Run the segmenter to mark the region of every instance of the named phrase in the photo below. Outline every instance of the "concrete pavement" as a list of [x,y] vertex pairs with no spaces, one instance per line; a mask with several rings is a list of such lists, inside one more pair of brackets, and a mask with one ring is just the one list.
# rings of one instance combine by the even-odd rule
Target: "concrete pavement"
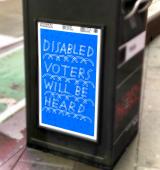
[[0,1],[0,30],[0,34],[10,36],[15,38],[19,37],[23,35],[22,22],[22,0],[2,0],[4,1]]
[[12,47],[18,47],[16,46],[22,44],[23,40],[23,36],[22,15],[22,0],[0,0],[0,38],[0,54],[4,53],[4,52]]
[[137,170],[159,170],[160,168],[160,134],[159,136],[160,128],[160,77],[160,36],[150,44],[146,52],[146,77],[145,84],[144,99],[143,110],[141,120],[140,136],[138,148],[138,159],[137,163],[139,167],[139,169]]

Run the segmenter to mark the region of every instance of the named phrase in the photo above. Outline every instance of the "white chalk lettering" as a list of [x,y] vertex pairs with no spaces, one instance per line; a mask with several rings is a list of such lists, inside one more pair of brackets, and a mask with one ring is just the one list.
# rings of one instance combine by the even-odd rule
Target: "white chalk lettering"
[[77,46],[75,45],[77,44],[72,45],[74,46],[73,49],[73,53],[74,55],[78,55],[78,50],[76,51]]
[[67,54],[72,54],[73,50],[73,44],[68,44]]
[[44,81],[45,89],[48,90],[49,89],[50,91],[53,87],[54,82],[52,81],[47,81],[45,78]]
[[68,111],[71,112],[75,112],[76,103],[75,105],[75,103],[71,101],[69,107]]
[[47,96],[45,96],[45,106],[48,107],[61,110],[67,112],[74,113],[83,114],[81,113],[85,112],[85,105],[81,104],[82,103],[77,103],[74,101],[70,101],[68,102],[64,100],[59,100],[59,99]]
[[59,54],[68,55],[66,54],[70,55],[79,56],[77,55],[84,57],[84,56],[88,57],[92,57],[94,53],[94,51],[93,47],[89,46],[86,46],[82,44],[78,45],[70,43],[58,42],[60,41],[56,42],[51,40],[44,39],[43,44],[43,51],[45,52],[49,52]]
[[61,93],[67,93],[65,94],[69,93],[67,91],[67,84],[65,84],[59,83],[59,88],[58,92]]
[[86,80],[89,80],[91,77],[91,72],[93,72],[92,68],[91,70],[90,68],[87,72],[87,75]]
[[[57,45],[55,53],[58,53],[60,49],[60,46],[61,42],[58,42]],[[52,50],[52,52],[53,52],[53,51]]]
[[80,45],[79,54],[79,55],[84,56],[85,56],[85,50],[86,46],[82,45]]
[[45,96],[45,106],[46,106],[50,107],[52,102],[52,98],[50,97]]
[[59,101],[57,99],[53,98],[52,101],[52,107],[56,109],[58,108],[58,103]]
[[82,95],[80,95],[84,98],[86,98],[88,93],[88,88],[86,87],[82,87]]
[[67,111],[67,108],[65,100],[64,102],[63,100],[59,107],[59,109]]
[[88,93],[88,89],[89,88],[85,87],[76,86],[75,93],[75,95],[79,97],[80,96],[84,98],[86,98]]
[[85,79],[85,69],[83,68],[79,68],[79,72],[78,76],[79,80],[80,78]]
[[52,41],[52,53],[54,51],[55,47],[55,43],[56,42]]
[[75,94],[76,96],[80,96],[81,92],[81,87],[80,86],[76,86]]
[[61,47],[59,52],[62,54],[66,54],[67,53],[66,44],[64,42]]
[[43,46],[43,51],[45,51],[45,52],[49,50],[50,48],[50,42],[48,40],[44,39]]
[[81,104],[80,105],[78,111],[78,113],[81,113],[85,111],[85,106]]
[[94,49],[90,46],[89,45],[87,53],[87,57],[89,57],[93,56],[94,52]]
[[57,64],[53,64],[52,67],[52,71],[54,74],[58,74],[60,71],[60,66]]
[[47,90],[49,90],[53,92],[56,92],[68,94],[71,93],[69,91],[68,84],[64,83],[59,82],[61,83],[52,80],[52,81],[49,79],[44,79],[44,83],[46,91]]
[[63,69],[63,76],[66,76],[67,75],[67,71],[70,67],[66,65],[61,65],[61,66]]
[[71,67],[70,77],[75,78],[76,78],[78,68],[76,67]]
[[48,73],[52,67],[52,63],[48,64],[47,64],[46,60],[44,63],[46,72]]
[[58,75],[72,78],[87,80],[89,80],[91,76],[91,73],[94,71],[90,69],[88,70],[86,70],[86,69],[82,67],[78,68],[79,67],[73,67],[66,65],[60,64],[60,65],[58,64],[48,63],[45,61],[44,63],[45,69],[47,73],[49,72],[54,75]]

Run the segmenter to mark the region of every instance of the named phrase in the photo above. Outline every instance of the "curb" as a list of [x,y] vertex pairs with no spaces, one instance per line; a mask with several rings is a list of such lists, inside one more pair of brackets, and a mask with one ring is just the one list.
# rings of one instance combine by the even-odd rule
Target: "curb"
[[[22,37],[24,36],[17,38],[7,45],[1,48],[0,49],[0,55],[5,56],[3,55],[8,51],[15,49],[18,49],[16,48],[23,45],[24,38]],[[0,57],[1,59],[1,56]]]
[[20,110],[24,108],[26,103],[24,98],[23,100],[22,98],[22,100],[18,102],[18,103],[13,106],[9,108],[5,111],[1,113],[0,114],[0,123],[1,123],[7,119],[12,116]]

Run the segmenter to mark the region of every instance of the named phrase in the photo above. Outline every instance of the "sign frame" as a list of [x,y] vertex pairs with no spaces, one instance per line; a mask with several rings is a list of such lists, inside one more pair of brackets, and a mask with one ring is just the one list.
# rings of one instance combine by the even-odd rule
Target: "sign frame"
[[[38,95],[39,93],[38,102],[38,108],[39,110],[38,115],[39,123],[39,127],[51,130],[57,132],[76,137],[88,140],[93,142],[97,142],[98,140],[98,135],[99,127],[98,129],[99,121],[99,114],[100,96],[100,82],[101,78],[100,74],[101,68],[102,41],[102,37],[103,31],[102,27],[88,26],[81,25],[77,25],[73,24],[74,25],[47,21],[43,20],[44,21],[41,20],[37,21],[38,41],[37,43],[38,47]],[[42,74],[41,69],[41,44],[40,37],[41,39],[40,30],[43,26],[40,25],[43,24],[50,24],[58,27],[55,28],[61,29],[60,28],[60,26],[65,26],[69,27],[67,28],[68,30],[61,30],[59,31],[72,32],[74,31],[68,29],[69,28],[73,29],[74,28],[77,32],[78,30],[80,28],[98,29],[97,42],[97,49],[96,64],[97,62],[96,69],[96,79],[95,102],[95,110],[94,119],[95,117],[94,126],[94,136],[92,136],[76,132],[51,125],[44,124],[42,121],[42,107],[41,109],[42,103],[42,91],[41,78]],[[80,33],[85,34],[89,34],[86,32]],[[48,28],[45,28],[50,30],[49,26]],[[74,33],[78,33],[76,32],[74,32]]]

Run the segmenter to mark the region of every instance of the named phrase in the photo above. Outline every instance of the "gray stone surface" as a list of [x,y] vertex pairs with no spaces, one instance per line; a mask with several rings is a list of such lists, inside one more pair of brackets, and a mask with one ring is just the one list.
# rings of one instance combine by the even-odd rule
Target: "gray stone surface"
[[160,130],[160,78],[160,37],[159,37],[151,43],[148,48],[148,56],[146,56],[146,58],[145,62],[147,70],[146,75],[145,85],[144,98],[143,110],[141,118],[140,138],[139,142],[138,151],[138,155],[137,170],[159,170],[160,168],[160,134],[159,136]]
[[23,32],[22,25],[22,0],[4,0],[0,1],[0,34],[2,34],[10,36],[17,37],[22,36]]
[[113,170],[135,170],[135,167],[138,165],[136,164],[137,158],[137,148],[136,150],[138,143],[138,135],[136,138],[127,149],[126,151],[120,160],[115,167],[115,169]]
[[142,167],[138,167],[138,169],[136,170],[158,170],[160,169],[154,168]]
[[15,167],[14,170],[21,170],[23,166],[23,170],[28,170],[26,169],[32,170],[36,170],[40,169],[49,170],[53,169],[58,170],[73,170],[74,165],[74,161],[70,160],[51,154],[36,150],[28,148],[27,147],[23,155]]
[[152,111],[153,112],[146,112],[146,113],[142,118],[141,129],[140,133],[141,133],[139,146],[138,159],[138,166],[156,167],[159,167],[160,169],[160,136],[159,138],[160,121],[157,117],[160,113]]

